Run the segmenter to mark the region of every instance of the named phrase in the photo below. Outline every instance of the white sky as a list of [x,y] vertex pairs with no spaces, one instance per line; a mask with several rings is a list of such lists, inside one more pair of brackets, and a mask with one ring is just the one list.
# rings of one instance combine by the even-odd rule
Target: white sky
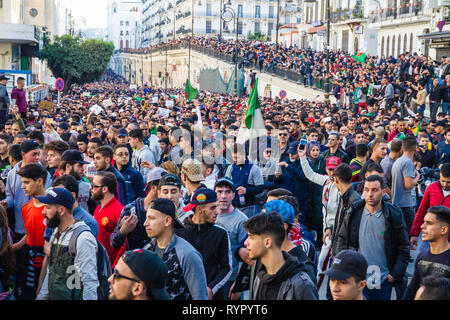
[[[86,20],[86,28],[107,28],[107,8],[108,0],[73,0],[72,3],[72,14],[75,16],[83,16]],[[81,28],[85,28],[81,25],[76,25],[76,29]],[[76,18],[76,23],[78,24],[80,20]]]

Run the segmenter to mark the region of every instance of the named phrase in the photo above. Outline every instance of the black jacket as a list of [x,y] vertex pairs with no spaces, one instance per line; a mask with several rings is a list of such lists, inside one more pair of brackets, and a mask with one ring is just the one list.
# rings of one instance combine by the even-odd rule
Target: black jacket
[[[386,225],[386,229],[384,233],[385,251],[389,273],[397,281],[402,280],[404,276],[410,258],[409,239],[403,215],[401,209],[383,200],[382,205],[382,212]],[[362,214],[365,204],[365,199],[354,203],[348,213],[346,214],[338,234],[337,245],[337,252],[347,249],[359,250],[359,231]]]
[[251,300],[317,300],[319,299],[317,287],[311,280],[307,274],[303,271],[301,266],[297,259],[285,252],[283,252],[283,256],[286,261],[276,274],[272,275],[268,274],[263,264],[260,264],[253,282]]
[[208,287],[211,288],[214,295],[228,280],[232,273],[232,261],[230,243],[228,236],[227,231],[216,225],[208,223],[202,224],[196,224],[192,222],[192,215],[184,219],[184,229],[176,229],[176,234],[190,243],[203,257],[203,263],[206,275],[207,283]]
[[351,187],[340,197],[340,201],[336,215],[334,227],[332,231],[332,235],[331,240],[332,241],[331,248],[331,257],[334,257],[338,253],[337,248],[337,242],[339,231],[343,223],[345,217],[351,209],[351,204],[361,200],[360,195],[355,191],[353,187]]

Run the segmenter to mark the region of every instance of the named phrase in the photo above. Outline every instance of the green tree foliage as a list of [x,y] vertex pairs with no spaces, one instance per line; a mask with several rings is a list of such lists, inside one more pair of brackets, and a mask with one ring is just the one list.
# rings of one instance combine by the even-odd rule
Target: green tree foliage
[[265,41],[267,40],[267,36],[266,35],[259,32],[257,32],[253,34],[249,34],[247,38],[248,38],[248,40]]
[[102,40],[90,39],[84,40],[79,37],[73,37],[70,35],[64,35],[60,37],[56,35],[54,39],[51,43],[49,38],[44,38],[44,44],[43,48],[39,53],[39,59],[47,61],[50,70],[56,78],[60,77],[64,79],[65,83],[65,90],[68,90],[72,84],[83,84],[100,79],[107,67],[114,50],[114,46],[112,42],[106,42]]

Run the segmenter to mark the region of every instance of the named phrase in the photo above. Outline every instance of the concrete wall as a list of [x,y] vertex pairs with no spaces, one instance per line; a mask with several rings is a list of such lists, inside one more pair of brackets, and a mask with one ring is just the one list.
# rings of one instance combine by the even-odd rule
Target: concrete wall
[[[162,78],[166,69],[166,56],[165,51],[145,55],[133,54],[121,54],[120,59],[122,63],[122,72],[125,65],[127,70],[131,64],[131,74],[128,70],[120,74],[133,83],[141,85],[141,71],[143,68],[143,82],[149,84],[152,82],[155,87],[162,88],[166,85]],[[313,99],[319,96],[321,100],[324,98],[324,92],[307,88],[290,81],[279,78],[266,73],[261,73],[257,72],[258,84],[258,92],[259,96],[269,96],[273,98],[279,95],[280,90],[285,90],[287,94],[287,99]],[[188,49],[167,50],[167,88],[184,88],[184,84],[188,76],[188,62],[189,60]],[[221,75],[225,82],[227,82],[232,72],[234,72],[234,65],[201,53],[191,49],[191,82],[194,87],[199,87],[200,72],[205,69],[213,69],[218,68]],[[173,70],[173,65],[176,65],[176,71]],[[249,69],[246,69],[246,74],[249,74]],[[161,71],[161,77],[158,76]]]

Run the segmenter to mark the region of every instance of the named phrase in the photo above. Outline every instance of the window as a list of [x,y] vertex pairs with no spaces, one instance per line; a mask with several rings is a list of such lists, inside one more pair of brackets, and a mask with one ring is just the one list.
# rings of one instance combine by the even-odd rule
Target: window
[[272,32],[274,28],[274,24],[272,23],[268,23],[268,36],[271,36],[272,34]]
[[237,12],[238,17],[243,17],[243,5],[239,4],[238,7],[238,14]]
[[126,36],[129,36],[129,31],[126,31]]
[[260,22],[255,22],[255,33],[260,33]]
[[238,21],[238,34],[242,34],[243,30],[243,25],[242,21]]
[[269,6],[269,18],[274,18],[274,8],[273,6]]
[[212,5],[211,3],[207,3],[206,6],[206,16],[212,16]]
[[211,21],[206,21],[206,33],[210,33],[212,32],[211,27]]
[[120,31],[120,36],[123,36],[123,31]]
[[255,7],[255,18],[260,18],[260,6],[258,5],[256,6]]
[[126,26],[129,26],[129,21],[126,21]]
[[120,21],[120,26],[123,26],[123,21]]

